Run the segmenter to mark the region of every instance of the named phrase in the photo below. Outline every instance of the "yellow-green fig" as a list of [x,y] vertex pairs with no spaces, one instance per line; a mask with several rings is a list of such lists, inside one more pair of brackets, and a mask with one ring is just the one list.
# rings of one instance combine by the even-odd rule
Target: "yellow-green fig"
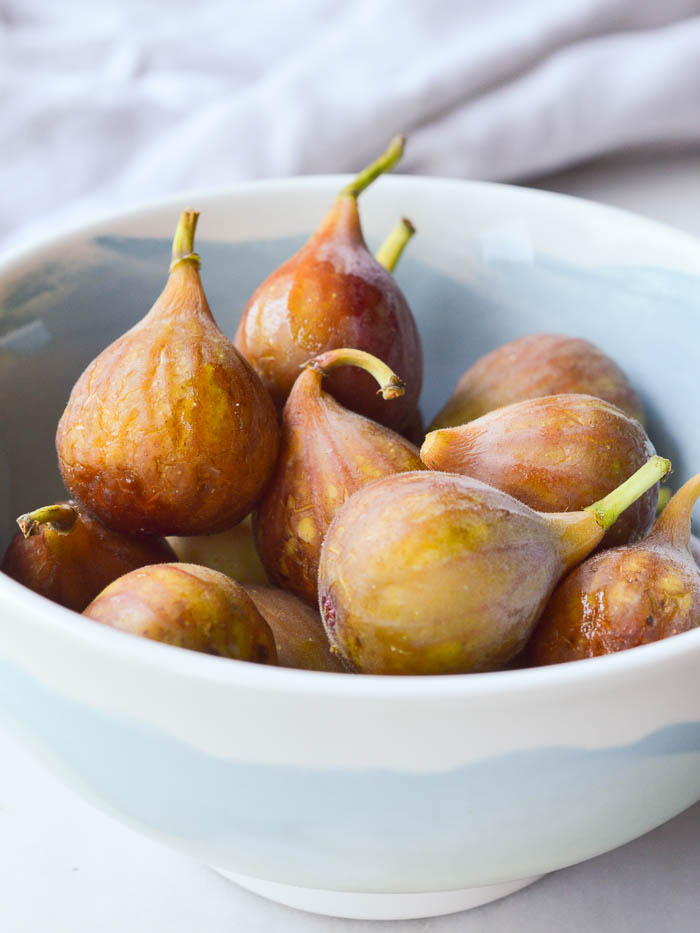
[[243,588],[222,573],[194,564],[175,563],[151,565],[124,575],[105,588],[84,611],[84,616],[124,632],[174,646],[228,658],[267,664],[276,664],[275,641],[271,629]]
[[614,492],[582,511],[566,513],[538,513],[510,496],[473,478],[437,472],[410,472],[387,477],[360,489],[338,512],[324,540],[319,569],[319,604],[329,640],[351,667],[360,672],[382,674],[443,674],[492,670],[504,666],[523,649],[557,581],[599,544],[606,530],[626,507],[669,471],[670,462],[655,456]]

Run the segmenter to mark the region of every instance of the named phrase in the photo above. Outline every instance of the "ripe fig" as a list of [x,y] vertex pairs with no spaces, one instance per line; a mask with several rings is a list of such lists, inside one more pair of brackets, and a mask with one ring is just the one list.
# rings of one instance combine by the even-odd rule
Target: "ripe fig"
[[690,520],[692,509],[700,493],[700,473],[681,487],[663,511],[649,536],[639,543],[607,550],[588,559],[567,576],[555,590],[545,609],[528,648],[529,659],[536,665],[550,664],[607,654],[672,636],[700,625],[700,572],[691,552]]
[[143,566],[175,560],[175,554],[162,538],[128,535],[109,529],[80,509],[76,503],[68,501],[41,508],[21,516],[17,520],[20,530],[13,538],[4,556],[0,570],[37,593],[69,609],[81,613],[103,588],[124,574]]
[[449,427],[466,423],[497,408],[527,399],[566,393],[585,394],[598,397],[614,405],[643,424],[644,414],[641,402],[625,375],[613,360],[587,340],[554,334],[534,334],[510,342],[481,357],[460,379],[451,397],[432,423],[433,428]]
[[470,477],[436,472],[410,472],[387,477],[360,489],[338,512],[323,542],[319,574],[319,604],[329,640],[352,668],[365,673],[402,674],[441,674],[492,670],[506,665],[525,645],[550,594],[563,574],[591,552],[620,513],[669,471],[669,461],[654,457],[615,491],[583,511],[564,513],[540,513],[498,490]]
[[[525,400],[502,407],[460,426],[432,431],[426,438],[421,450],[423,462],[432,469],[468,475],[488,483],[520,500],[535,510],[546,512],[576,511],[606,495],[644,464],[655,451],[642,426],[613,405],[588,395],[564,394]],[[604,545],[610,547],[639,539],[648,533],[654,523],[659,489],[655,485],[629,507],[606,534]]]
[[374,421],[346,409],[321,388],[323,377],[337,367],[350,365],[360,367],[372,376],[380,386],[381,395],[393,405],[403,392],[403,387],[394,373],[379,360],[363,351],[343,348],[329,351],[312,360],[296,380],[283,412],[281,450],[273,478],[254,517],[254,531],[259,554],[271,580],[316,606],[318,566],[322,540],[337,510],[355,490],[377,478],[396,472],[422,468],[418,450],[401,436]]
[[215,324],[200,281],[198,255],[192,251],[197,212],[183,211],[175,237],[170,274],[165,289],[144,319],[105,350],[87,368],[74,387],[57,431],[57,448],[62,476],[71,495],[108,526],[124,532],[169,535],[211,534],[233,526],[247,514],[257,502],[274,466],[278,445],[278,423],[273,403],[257,375]]
[[180,561],[197,564],[222,572],[240,584],[265,584],[269,581],[255,546],[252,525],[252,517],[249,516],[232,528],[214,535],[183,537],[171,537],[167,539]]
[[340,192],[334,204],[304,248],[270,275],[256,290],[245,309],[236,334],[236,346],[253,365],[281,410],[301,367],[311,357],[335,348],[350,347],[366,351],[383,360],[406,381],[406,393],[394,406],[385,406],[378,400],[372,379],[365,373],[347,369],[333,374],[326,388],[344,406],[400,431],[416,408],[422,381],[422,354],[419,336],[411,311],[395,279],[368,250],[362,234],[356,197],[377,177],[397,162],[403,151],[403,138],[397,137],[382,156]]
[[228,658],[267,664],[276,664],[276,648],[271,629],[243,588],[222,573],[193,564],[176,563],[152,565],[129,573],[110,584],[92,601],[83,614],[89,618],[122,631],[175,646]]
[[339,657],[332,651],[318,612],[291,594],[276,587],[264,585],[245,585],[245,589],[270,627],[275,637],[278,664],[283,667],[312,670],[339,672],[348,672]]

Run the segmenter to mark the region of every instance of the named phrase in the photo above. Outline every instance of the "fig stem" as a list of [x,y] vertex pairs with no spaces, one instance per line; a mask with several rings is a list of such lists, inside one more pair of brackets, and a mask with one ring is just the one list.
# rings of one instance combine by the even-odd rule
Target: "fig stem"
[[353,365],[363,369],[375,378],[380,387],[378,392],[384,399],[389,400],[402,396],[405,390],[405,386],[402,380],[384,363],[376,357],[364,351],[352,348],[338,348],[327,351],[308,362],[303,368],[310,368],[324,376],[333,369],[340,366]]
[[358,174],[355,179],[339,192],[339,196],[349,196],[355,198],[362,192],[379,176],[392,168],[400,159],[403,153],[405,142],[405,137],[400,135],[393,138],[384,153],[377,159]]
[[670,460],[654,455],[641,468],[614,490],[602,499],[586,507],[585,511],[593,513],[600,526],[606,530],[612,526],[620,514],[670,471],[671,467]]
[[375,255],[376,260],[388,270],[392,273],[405,247],[416,231],[414,225],[406,218],[402,218],[400,222],[395,226],[386,238]]
[[658,519],[652,531],[653,535],[661,534],[678,547],[689,547],[690,543],[691,523],[691,516],[693,508],[700,494],[700,473],[692,477],[674,494]]
[[24,537],[28,538],[38,532],[40,526],[44,524],[54,524],[57,530],[66,533],[70,531],[79,515],[73,504],[64,502],[43,507],[18,517],[16,521]]
[[171,260],[169,271],[172,272],[180,263],[190,262],[198,268],[201,264],[200,256],[194,250],[194,238],[199,215],[198,211],[191,209],[185,209],[181,214],[173,241]]
[[668,504],[672,496],[672,492],[670,488],[665,486],[659,490],[659,494],[656,513],[657,517],[662,513]]

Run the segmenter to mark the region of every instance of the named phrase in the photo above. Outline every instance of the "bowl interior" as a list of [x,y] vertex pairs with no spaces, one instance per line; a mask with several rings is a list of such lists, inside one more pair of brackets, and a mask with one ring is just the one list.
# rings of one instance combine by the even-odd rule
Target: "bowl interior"
[[[508,340],[537,331],[569,333],[591,339],[617,360],[637,387],[649,414],[647,428],[658,451],[674,461],[673,488],[700,467],[700,414],[695,403],[696,345],[700,337],[700,246],[689,237],[634,216],[575,199],[504,186],[395,177],[382,179],[364,198],[361,207],[367,242],[375,248],[400,215],[409,215],[419,229],[395,273],[417,318],[424,343],[425,375],[421,406],[428,422],[449,395],[460,374],[480,355]],[[212,309],[223,331],[232,336],[245,303],[258,283],[305,241],[343,181],[338,177],[267,183],[176,199],[112,218],[8,259],[0,271],[0,545],[4,546],[14,529],[14,516],[64,495],[54,451],[55,428],[75,379],[94,356],[145,314],[163,287],[168,266],[170,242],[180,208],[192,202],[202,210],[197,246],[203,260],[203,279]]]

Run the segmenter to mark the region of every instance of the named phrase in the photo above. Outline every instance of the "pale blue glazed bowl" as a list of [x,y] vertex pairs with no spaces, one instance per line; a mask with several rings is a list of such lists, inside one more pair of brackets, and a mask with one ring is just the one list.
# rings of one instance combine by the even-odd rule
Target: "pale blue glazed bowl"
[[[700,798],[700,630],[606,658],[536,670],[425,678],[357,677],[269,668],[201,655],[120,634],[49,603],[0,574],[0,713],[67,784],[122,821],[204,860],[252,889],[297,906],[345,916],[408,917],[455,910],[499,897],[539,875],[617,847],[662,823]],[[429,419],[446,399],[460,373],[482,353],[509,339],[537,330],[587,336],[615,357],[638,388],[649,413],[649,431],[659,452],[673,458],[676,485],[700,468],[700,418],[695,393],[700,320],[700,244],[687,236],[624,213],[570,198],[494,185],[391,176],[381,180],[362,197],[367,240],[374,246],[403,213],[419,228],[397,273],[423,333],[426,359],[423,410]],[[311,232],[344,179],[311,177],[189,195],[111,218],[5,258],[0,269],[0,545],[10,539],[14,516],[62,495],[53,446],[55,427],[73,382],[90,359],[147,311],[165,281],[170,241],[181,207],[201,208],[198,243],[209,300],[221,327],[232,336],[242,308],[255,286]]]

